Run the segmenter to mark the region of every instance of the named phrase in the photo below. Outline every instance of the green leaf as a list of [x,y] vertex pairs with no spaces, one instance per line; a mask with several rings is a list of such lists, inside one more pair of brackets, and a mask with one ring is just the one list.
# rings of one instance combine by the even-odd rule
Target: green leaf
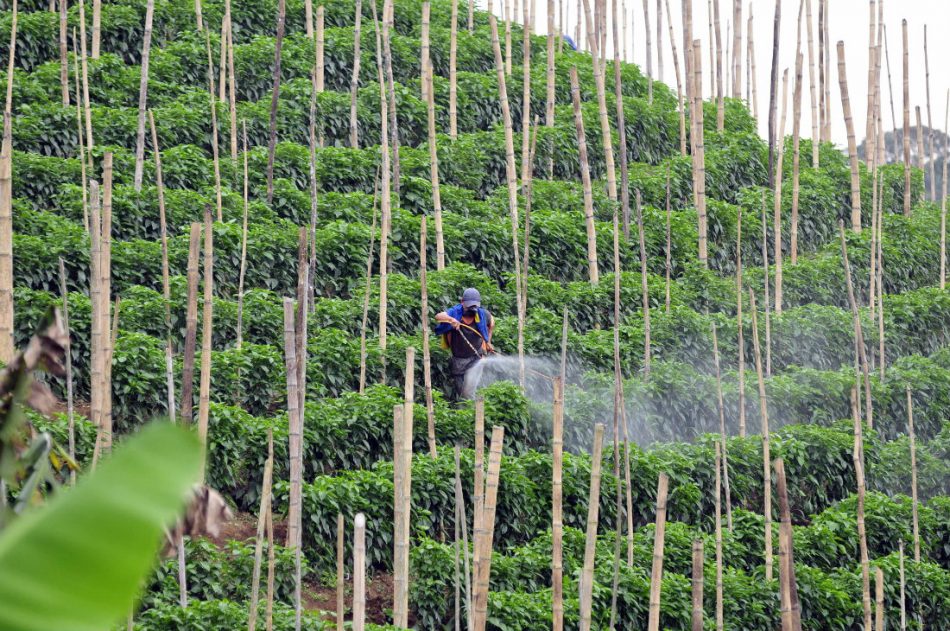
[[11,524],[0,538],[0,629],[23,631],[56,629],[62,631],[102,631],[126,614],[155,560],[164,527],[172,522],[184,506],[189,488],[200,478],[200,443],[195,435],[171,424],[157,423],[132,438],[96,471],[81,480],[74,490],[65,490],[43,507],[28,513]]

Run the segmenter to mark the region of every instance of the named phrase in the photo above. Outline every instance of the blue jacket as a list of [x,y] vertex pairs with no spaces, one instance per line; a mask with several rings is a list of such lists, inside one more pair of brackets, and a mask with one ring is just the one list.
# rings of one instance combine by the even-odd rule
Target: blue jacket
[[[487,311],[483,308],[479,307],[475,319],[474,326],[482,336],[485,341],[489,340],[489,334],[488,327],[490,322],[490,318]],[[446,310],[447,315],[457,320],[461,321],[464,314],[464,309],[461,304],[457,304]],[[435,327],[434,334],[442,336],[451,333],[454,329],[451,324],[442,322]]]

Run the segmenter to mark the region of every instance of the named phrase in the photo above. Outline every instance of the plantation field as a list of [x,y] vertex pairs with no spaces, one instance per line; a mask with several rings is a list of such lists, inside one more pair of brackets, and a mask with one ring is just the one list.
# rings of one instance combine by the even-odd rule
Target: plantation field
[[[554,454],[554,387],[533,375],[523,390],[515,374],[481,389],[485,433],[503,427],[485,629],[549,630],[554,620],[552,478],[563,476],[563,625],[581,629],[585,554],[592,563],[590,628],[647,629],[655,558],[658,480],[668,475],[658,628],[691,630],[694,541],[703,541],[703,628],[716,629],[717,547],[721,546],[722,628],[749,631],[781,627],[778,480],[763,485],[763,448],[784,462],[802,629],[858,630],[864,622],[861,550],[866,542],[872,593],[880,569],[885,625],[913,629],[950,629],[950,294],[942,285],[942,208],[926,195],[922,170],[911,167],[911,213],[904,214],[905,165],[858,166],[862,231],[852,230],[852,171],[848,155],[826,141],[812,166],[812,140],[785,138],[778,188],[769,185],[769,149],[744,101],[725,97],[720,131],[715,98],[703,105],[705,215],[697,210],[689,141],[681,148],[678,92],[625,61],[603,73],[614,161],[626,156],[628,208],[610,196],[593,57],[556,41],[554,120],[545,125],[548,37],[533,34],[527,55],[521,25],[510,24],[511,71],[505,77],[518,181],[513,235],[505,122],[488,14],[458,6],[457,54],[452,54],[452,1],[431,0],[430,46],[422,47],[422,0],[395,0],[390,49],[398,145],[398,178],[388,187],[391,116],[381,117],[380,77],[385,75],[371,2],[316,0],[323,17],[322,88],[311,101],[318,40],[306,32],[310,2],[286,0],[286,32],[277,36],[278,2],[203,0],[200,32],[192,0],[155,1],[146,99],[159,149],[146,120],[140,185],[135,182],[145,2],[118,0],[101,5],[101,55],[87,60],[88,112],[76,53],[79,4],[68,6],[68,104],[62,101],[58,14],[35,0],[19,3],[11,111],[14,343],[24,347],[50,306],[69,307],[76,462],[91,469],[101,431],[94,421],[96,306],[92,198],[109,177],[111,272],[104,322],[114,321],[110,376],[113,439],[118,446],[152,419],[182,415],[182,400],[168,410],[167,360],[176,398],[189,391],[188,409],[207,409],[206,483],[221,493],[238,516],[222,536],[185,539],[188,608],[180,607],[178,558],[163,558],[145,584],[132,629],[245,629],[251,605],[255,546],[269,446],[273,449],[273,521],[278,545],[293,526],[293,416],[302,402],[301,522],[303,630],[335,629],[338,515],[343,515],[346,619],[351,617],[355,516],[365,514],[370,628],[393,628],[393,581],[399,578],[399,452],[394,452],[394,407],[406,403],[406,357],[412,356],[411,512],[408,529],[408,623],[414,629],[457,629],[456,589],[461,589],[461,628],[469,615],[459,574],[456,466],[471,550],[482,455],[488,464],[490,437],[476,432],[474,401],[454,401],[448,354],[433,333],[434,317],[474,286],[496,319],[492,344],[507,357],[519,353],[519,270],[526,272],[522,352],[555,375],[562,358],[562,314],[566,314],[562,458]],[[294,629],[294,546],[275,545],[274,630]],[[287,346],[301,265],[309,260],[302,371],[288,370]],[[436,217],[421,55],[431,56],[440,212]],[[68,414],[29,417],[61,446],[70,442]],[[206,215],[211,217],[212,267],[189,258]],[[0,58],[9,59],[14,9],[0,1]],[[586,148],[582,160],[570,82],[576,67]],[[872,418],[856,353],[855,318],[863,331]],[[592,478],[600,481],[595,540],[587,541]],[[425,396],[424,335],[431,350],[431,410]],[[720,491],[719,447],[728,455],[728,494]],[[267,179],[271,120],[276,121],[272,190]],[[600,464],[591,455],[599,423],[607,425]],[[280,39],[279,97],[272,112],[274,57]],[[853,315],[841,244],[845,243],[857,312]],[[457,69],[456,116],[450,113],[452,58]],[[47,377],[54,394],[66,401],[66,379]],[[615,365],[623,392],[623,413],[615,412]],[[305,383],[303,398],[288,397],[288,379]],[[708,264],[697,256],[705,216]],[[232,25],[230,54],[221,35],[227,12]],[[359,74],[353,78],[356,27],[360,43]],[[613,100],[621,94],[624,146]],[[614,446],[615,414],[627,425]],[[907,402],[913,405],[913,467]],[[760,433],[763,406],[767,412],[768,443]],[[766,527],[776,561],[765,559]],[[856,459],[867,482],[859,496]],[[209,355],[210,382],[200,381]],[[776,242],[786,258],[776,267]]]

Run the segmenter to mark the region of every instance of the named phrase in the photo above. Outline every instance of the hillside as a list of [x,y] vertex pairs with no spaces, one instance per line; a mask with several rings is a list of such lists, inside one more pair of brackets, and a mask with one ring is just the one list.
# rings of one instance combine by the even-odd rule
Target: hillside
[[[235,629],[247,626],[257,518],[272,440],[276,540],[291,526],[292,418],[302,405],[302,525],[304,629],[334,629],[338,513],[344,517],[347,609],[351,607],[354,516],[365,514],[371,622],[392,623],[392,582],[398,574],[400,452],[394,453],[394,407],[405,403],[407,354],[414,356],[408,602],[412,629],[455,629],[457,577],[456,445],[469,543],[482,456],[488,463],[491,427],[505,428],[497,481],[486,628],[534,630],[552,627],[552,477],[563,471],[563,617],[566,628],[579,628],[592,469],[601,472],[591,600],[592,629],[625,628],[648,627],[659,477],[669,476],[659,628],[690,629],[694,541],[704,542],[705,628],[715,628],[716,584],[721,580],[724,628],[766,631],[781,625],[778,488],[763,485],[763,446],[784,461],[803,629],[862,629],[861,513],[872,580],[881,569],[886,625],[898,629],[903,599],[909,628],[950,629],[950,294],[943,287],[941,208],[924,200],[924,172],[912,168],[912,213],[904,214],[904,165],[860,166],[862,228],[844,236],[865,347],[872,415],[858,363],[839,224],[852,227],[852,181],[848,156],[824,142],[813,167],[811,140],[801,139],[800,185],[793,186],[793,138],[785,138],[779,205],[768,182],[769,150],[744,102],[726,97],[721,132],[714,100],[703,102],[707,266],[700,261],[692,156],[681,150],[677,92],[626,61],[604,73],[618,188],[621,150],[626,152],[629,208],[611,194],[592,56],[556,43],[554,121],[546,126],[547,37],[530,37],[530,134],[526,142],[523,30],[511,24],[511,71],[506,76],[517,177],[516,235],[512,230],[506,136],[488,14],[477,10],[471,32],[459,6],[456,134],[450,134],[451,1],[432,0],[429,33],[441,211],[435,212],[422,71],[421,0],[396,0],[390,44],[398,145],[398,179],[387,202],[383,122],[373,5],[340,0],[323,3],[323,59],[307,29],[304,0],[288,0],[281,48],[272,191],[267,187],[278,3],[268,0],[229,3],[233,47],[221,49],[226,2],[205,0],[198,32],[193,0],[155,2],[146,97],[160,151],[146,121],[140,186],[135,180],[145,2],[121,0],[102,5],[101,55],[86,62],[90,110],[82,111],[82,66],[70,51],[67,105],[60,86],[60,15],[32,0],[19,3],[12,91],[14,340],[23,346],[65,283],[70,321],[77,462],[89,468],[102,431],[93,421],[101,392],[93,349],[110,342],[95,325],[94,291],[107,291],[102,322],[111,335],[111,423],[117,445],[153,418],[207,415],[207,480],[240,515],[222,538],[186,541],[188,608],[180,608],[176,559],[161,560],[135,613],[135,629]],[[465,287],[476,287],[496,319],[492,343],[509,361],[505,378],[481,388],[485,433],[476,435],[476,403],[454,401],[448,354],[433,333],[435,314],[456,303]],[[277,544],[274,629],[294,629],[294,553]],[[287,369],[301,265],[308,264],[303,372]],[[94,261],[98,189],[111,214],[109,286],[90,282],[104,271]],[[562,352],[562,313],[567,313],[562,460],[554,455],[554,387]],[[526,272],[523,352],[536,370],[519,386],[518,268]],[[67,445],[70,420],[60,414],[33,423]],[[587,158],[581,160],[570,75],[576,67]],[[764,501],[771,501],[775,571],[766,566]],[[12,12],[6,1],[0,14],[0,57],[8,60]],[[355,6],[361,6],[360,69],[352,102]],[[717,454],[724,434],[730,494],[719,493]],[[177,398],[190,391],[192,399],[168,410],[166,345]],[[203,221],[212,227],[213,260],[197,257]],[[424,329],[431,349],[431,413],[425,400]],[[907,400],[913,401],[915,459],[913,499]],[[606,424],[601,464],[590,456],[598,423]],[[207,402],[201,401],[203,348],[211,350]],[[868,491],[859,495],[854,456],[856,435]],[[288,382],[305,377],[305,396],[288,401]],[[619,80],[626,147],[617,128],[616,75]],[[425,291],[420,276],[420,234],[425,219]],[[615,368],[622,379],[623,411],[615,411]],[[322,64],[323,89],[311,100],[316,63]],[[79,5],[68,7],[71,52]],[[56,396],[66,400],[65,380],[49,379]],[[721,576],[717,578],[717,521],[721,521]],[[355,107],[357,147],[351,146],[351,107]],[[776,224],[783,263],[776,267]]]

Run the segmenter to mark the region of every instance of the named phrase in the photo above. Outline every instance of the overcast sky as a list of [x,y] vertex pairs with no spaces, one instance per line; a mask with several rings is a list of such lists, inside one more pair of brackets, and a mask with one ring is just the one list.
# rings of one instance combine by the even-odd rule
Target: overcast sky
[[[950,41],[945,28],[950,21],[950,0],[885,0],[884,13],[897,125],[902,126],[902,46],[901,23],[904,18],[908,23],[910,72],[911,128],[917,123],[913,106],[921,106],[923,122],[927,126],[925,66],[924,61],[924,25],[928,23],[931,103],[934,128],[943,129],[945,124],[947,91],[950,81],[947,64],[950,59]],[[859,145],[864,136],[867,107],[869,0],[830,0],[830,35],[833,48],[839,40],[844,42],[847,61],[847,79],[856,137]],[[754,38],[760,133],[767,136],[767,123],[775,0],[746,0],[743,5],[743,22],[748,19],[750,7],[754,15]],[[627,7],[627,37],[633,61],[645,68],[646,56],[643,4],[649,5],[653,50],[653,71],[657,76],[656,0],[624,0]],[[783,0],[782,5],[779,66],[779,100],[781,96],[782,71],[789,68],[789,112],[786,132],[791,133],[791,109],[799,0]],[[693,0],[693,37],[701,40],[704,48],[703,67],[706,97],[709,98],[709,56],[708,0]],[[832,139],[840,146],[845,146],[847,139],[838,85],[837,54],[832,48],[831,71]],[[808,78],[807,30],[802,24],[803,68],[802,135],[811,135],[811,113]],[[663,22],[664,81],[675,90],[675,81],[665,8]],[[677,37],[677,51],[682,65],[682,0],[667,0],[669,4]],[[885,129],[891,129],[890,97],[886,64],[882,62],[883,117]],[[719,0],[723,46],[732,17],[733,0]],[[545,32],[547,0],[535,0],[537,7],[536,32]],[[573,36],[579,0],[565,0],[567,4],[569,35]],[[815,54],[817,59],[818,36],[817,25],[819,0],[812,0]],[[746,27],[743,23],[742,91],[745,96],[745,65]],[[500,0],[493,0],[494,10],[500,14]],[[485,8],[487,0],[478,0],[478,6]]]

